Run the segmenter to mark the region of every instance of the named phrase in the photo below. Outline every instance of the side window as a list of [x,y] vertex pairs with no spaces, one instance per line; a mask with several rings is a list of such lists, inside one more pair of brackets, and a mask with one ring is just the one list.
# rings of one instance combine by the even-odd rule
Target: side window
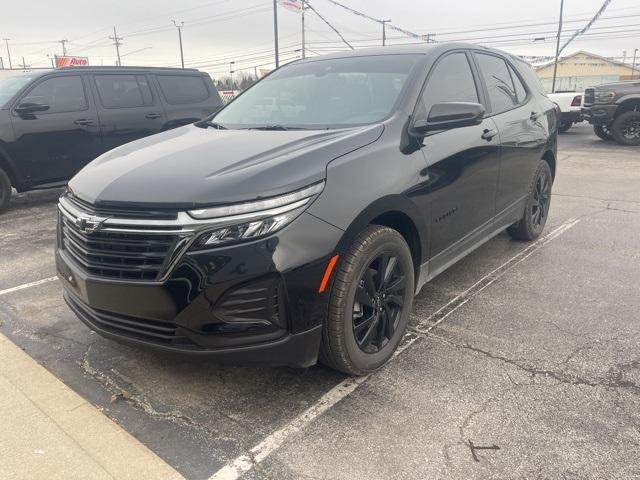
[[425,112],[427,116],[433,105],[437,103],[454,102],[464,102],[479,103],[478,95],[475,83],[471,69],[465,53],[454,53],[448,55],[439,61],[430,74],[428,82],[424,91],[422,101]]
[[158,75],[157,77],[163,94],[166,100],[169,104],[186,104],[197,103],[206,100],[209,96],[209,92],[204,80],[201,76],[173,75]]
[[47,104],[50,108],[41,114],[48,114],[81,111],[87,109],[87,101],[81,77],[65,75],[48,79],[39,84],[23,97],[20,102],[27,103],[27,102],[34,103]]
[[515,87],[515,91],[518,104],[523,103],[527,95],[526,89],[523,83],[512,66],[508,64],[508,68],[512,78]]
[[[101,103],[106,108],[119,108],[140,107],[152,103],[150,90],[145,77],[140,75],[104,74],[104,75],[94,75],[95,82]],[[143,80],[141,85],[138,80]]]
[[517,94],[510,74],[507,68],[507,65],[503,59],[496,56],[484,54],[476,54],[481,73],[486,83],[493,114],[500,113],[510,109],[518,104]]

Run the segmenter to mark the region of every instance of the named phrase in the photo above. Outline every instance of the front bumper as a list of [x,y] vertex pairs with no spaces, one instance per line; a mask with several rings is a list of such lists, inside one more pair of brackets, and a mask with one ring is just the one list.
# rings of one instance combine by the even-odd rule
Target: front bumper
[[326,315],[329,290],[319,295],[318,288],[328,261],[343,232],[308,214],[304,214],[275,236],[253,242],[186,254],[179,260],[167,279],[161,282],[127,281],[100,278],[87,272],[64,247],[59,230],[56,258],[57,271],[64,288],[65,301],[78,317],[94,331],[113,340],[167,352],[209,357],[218,362],[240,364],[253,363],[307,367],[317,361],[323,321]]
[[597,105],[595,104],[588,107],[582,107],[581,110],[582,115],[591,125],[608,125],[613,121],[618,105],[613,104],[609,105]]

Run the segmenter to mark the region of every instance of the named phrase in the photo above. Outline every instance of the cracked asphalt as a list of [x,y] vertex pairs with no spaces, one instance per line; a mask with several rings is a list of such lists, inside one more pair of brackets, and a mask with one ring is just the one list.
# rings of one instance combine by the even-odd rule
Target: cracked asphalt
[[[525,255],[526,244],[511,241],[506,234],[500,235],[428,284],[416,300],[413,315],[414,342],[386,366],[292,437],[241,477],[254,480],[335,479],[640,479],[640,150],[598,140],[587,125],[579,125],[560,137],[559,164],[547,232],[578,218],[574,226]],[[65,306],[57,280],[0,296],[0,331],[82,396],[94,404],[189,479],[206,479],[301,414],[346,377],[320,366],[308,369],[229,367],[153,353],[115,344],[90,332]],[[19,195],[10,211],[0,217],[0,291],[55,275],[53,248],[56,190]],[[473,285],[497,268],[499,273],[478,287]],[[438,310],[454,300],[444,315]],[[112,395],[125,394],[112,404]]]

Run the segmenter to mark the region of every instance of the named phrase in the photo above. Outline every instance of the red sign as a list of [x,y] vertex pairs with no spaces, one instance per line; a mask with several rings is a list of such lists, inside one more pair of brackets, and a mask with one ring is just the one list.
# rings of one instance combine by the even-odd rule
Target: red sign
[[56,68],[61,68],[83,66],[88,66],[89,62],[88,57],[68,56],[56,56],[55,59]]

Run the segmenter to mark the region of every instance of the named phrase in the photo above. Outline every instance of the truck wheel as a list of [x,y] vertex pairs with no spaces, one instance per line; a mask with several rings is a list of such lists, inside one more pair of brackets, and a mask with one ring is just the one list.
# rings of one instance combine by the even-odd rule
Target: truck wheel
[[564,133],[569,130],[572,126],[573,124],[570,122],[566,123],[560,123],[558,127],[558,132],[560,133]]
[[0,213],[6,210],[9,204],[10,198],[12,193],[10,180],[7,174],[0,168]]
[[633,146],[640,145],[640,112],[636,111],[628,111],[619,115],[614,121],[611,127],[611,134],[614,140],[619,144]]
[[609,127],[605,125],[594,125],[593,128],[595,134],[601,139],[607,141],[612,140],[612,138]]
[[411,312],[415,285],[413,261],[409,247],[400,233],[387,227],[371,225],[362,231],[340,261],[331,293],[328,314],[324,327],[319,360],[326,365],[350,375],[365,375],[381,367],[390,359],[400,343],[406,330]]

